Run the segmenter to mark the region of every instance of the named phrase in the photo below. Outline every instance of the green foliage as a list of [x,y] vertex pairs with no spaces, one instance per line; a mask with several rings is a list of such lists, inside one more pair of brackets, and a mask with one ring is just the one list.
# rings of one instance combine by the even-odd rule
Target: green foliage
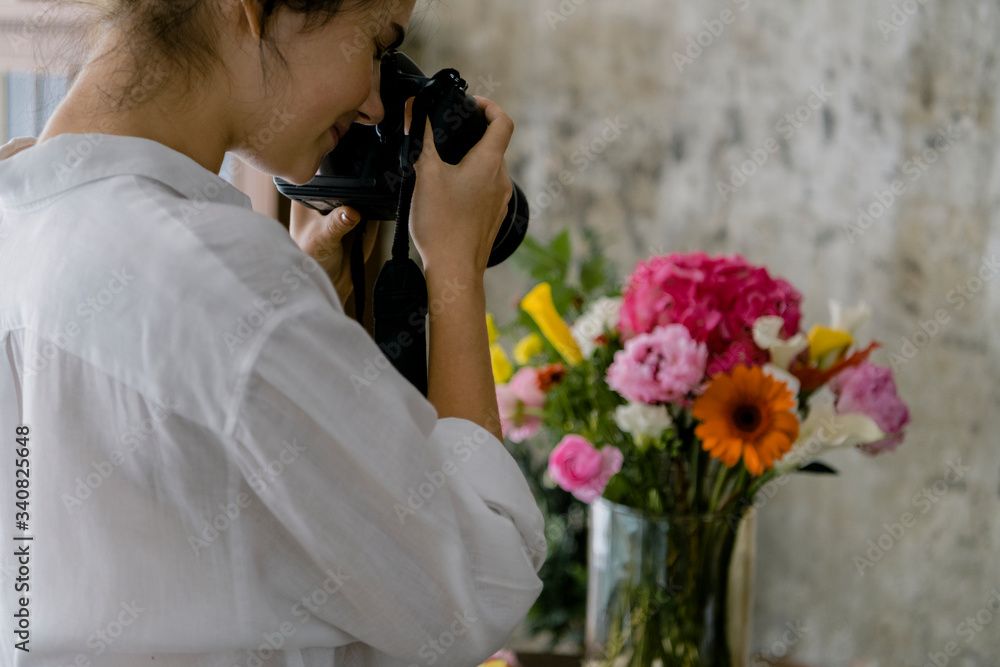
[[[546,522],[547,559],[539,574],[545,587],[525,620],[526,627],[533,635],[549,633],[550,648],[567,639],[582,646],[585,613],[587,572],[586,555],[586,528],[587,506],[558,487],[545,485],[548,454],[564,433],[590,422],[592,412],[616,407],[622,399],[602,384],[589,381],[596,371],[589,361],[569,370],[566,377],[548,396],[564,405],[571,430],[565,424],[545,423],[542,432],[530,442],[507,443],[512,455],[521,467]],[[584,232],[589,254],[579,260],[579,281],[576,285],[570,278],[576,268],[569,231],[565,229],[545,244],[528,236],[511,259],[517,267],[537,282],[547,282],[552,286],[553,303],[564,319],[573,319],[580,315],[585,302],[609,292],[614,283],[615,267],[601,255],[601,244],[592,232]],[[520,308],[513,325],[502,330],[516,339],[526,332],[540,333],[533,320]],[[560,362],[562,358],[546,340],[546,349],[534,363],[541,365]],[[604,370],[611,360],[603,359],[598,362]],[[550,420],[555,412],[546,410],[546,419]]]
[[547,558],[538,575],[545,586],[525,619],[525,628],[533,635],[548,633],[550,637],[550,650],[562,640],[568,639],[582,646],[585,613],[587,572],[586,565],[586,506],[558,487],[548,487],[543,483],[547,460],[538,460],[533,443],[507,443],[511,453],[521,468],[546,522]]

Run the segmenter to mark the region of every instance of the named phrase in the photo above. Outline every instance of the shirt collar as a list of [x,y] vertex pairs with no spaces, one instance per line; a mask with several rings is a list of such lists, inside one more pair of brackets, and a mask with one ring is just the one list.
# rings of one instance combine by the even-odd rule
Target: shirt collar
[[16,139],[0,148],[0,196],[4,206],[10,208],[26,206],[95,180],[122,175],[139,175],[161,182],[188,199],[230,204],[253,210],[248,196],[217,175],[206,169],[189,157],[158,142],[140,137],[98,134],[59,134],[39,144],[30,137]]

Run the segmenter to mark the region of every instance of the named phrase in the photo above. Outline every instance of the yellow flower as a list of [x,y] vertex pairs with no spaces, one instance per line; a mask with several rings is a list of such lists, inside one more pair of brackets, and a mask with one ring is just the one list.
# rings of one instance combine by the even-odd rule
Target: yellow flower
[[552,300],[550,284],[542,282],[531,290],[522,300],[520,305],[534,320],[544,336],[555,348],[568,364],[575,365],[583,359],[580,349],[572,336],[569,328],[556,310]]
[[810,357],[813,362],[817,362],[825,358],[832,353],[839,354],[847,349],[853,342],[853,338],[849,332],[843,330],[826,327],[819,325],[814,325],[808,334],[810,350]]
[[498,338],[498,334],[493,317],[490,313],[486,313],[486,319],[487,327],[489,344],[492,345],[496,343]]
[[514,357],[516,362],[521,365],[526,365],[530,363],[531,358],[543,351],[543,339],[537,333],[531,333],[520,340],[516,345],[514,349]]
[[495,383],[500,384],[506,383],[510,378],[513,372],[513,368],[502,346],[496,342],[490,345],[490,353],[492,365],[492,369]]

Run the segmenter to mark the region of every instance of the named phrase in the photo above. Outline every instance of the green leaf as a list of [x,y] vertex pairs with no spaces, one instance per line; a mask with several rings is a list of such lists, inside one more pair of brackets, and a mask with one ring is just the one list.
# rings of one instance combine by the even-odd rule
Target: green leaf
[[582,262],[580,276],[580,281],[582,290],[585,294],[589,294],[603,286],[607,279],[605,271],[605,258],[600,255],[593,255]]
[[526,272],[535,280],[539,282],[560,283],[565,281],[566,267],[553,253],[551,249],[540,244],[530,237],[525,237],[518,251],[511,258],[516,267]]
[[550,243],[550,247],[551,253],[555,260],[558,261],[565,271],[568,270],[571,258],[571,246],[569,234],[569,230],[567,229],[556,235]]

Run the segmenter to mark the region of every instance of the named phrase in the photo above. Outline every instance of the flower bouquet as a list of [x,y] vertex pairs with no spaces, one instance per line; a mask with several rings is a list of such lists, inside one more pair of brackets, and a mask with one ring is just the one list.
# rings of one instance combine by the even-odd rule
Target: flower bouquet
[[[801,331],[800,294],[792,285],[737,255],[711,257],[701,252],[653,257],[637,265],[620,294],[615,288],[576,290],[558,282],[541,282],[521,300],[520,339],[514,347],[514,364],[495,335],[491,346],[503,432],[513,448],[533,438],[547,457],[540,487],[564,489],[590,510],[586,638],[588,658],[600,665],[730,665],[740,660],[741,647],[731,647],[725,629],[728,575],[738,525],[753,508],[758,492],[776,477],[795,471],[834,473],[817,459],[831,447],[855,446],[872,456],[898,447],[909,412],[898,396],[891,371],[868,361],[878,344],[859,345],[854,333],[869,313],[864,306],[846,310],[832,302],[830,323]],[[571,315],[578,313],[569,326],[556,307],[555,292]]]

